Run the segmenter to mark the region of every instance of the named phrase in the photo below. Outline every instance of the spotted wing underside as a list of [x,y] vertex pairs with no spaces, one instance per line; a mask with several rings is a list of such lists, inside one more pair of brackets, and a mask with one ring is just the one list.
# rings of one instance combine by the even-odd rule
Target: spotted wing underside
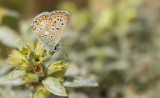
[[54,11],[52,12],[45,12],[41,13],[34,18],[33,21],[32,26],[31,24],[32,29],[35,33],[38,39],[39,39],[43,46],[46,50],[51,50],[51,52],[58,43],[64,31],[64,27],[65,28],[68,17],[68,12],[66,11]]

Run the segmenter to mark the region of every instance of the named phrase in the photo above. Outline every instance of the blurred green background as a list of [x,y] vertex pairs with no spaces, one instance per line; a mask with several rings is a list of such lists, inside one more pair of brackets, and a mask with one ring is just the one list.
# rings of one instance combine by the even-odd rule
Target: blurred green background
[[[36,39],[35,34],[31,31],[30,26],[33,18],[38,14],[45,11],[62,10],[66,10],[70,13],[68,22],[60,43],[67,45],[73,45],[74,47],[71,51],[67,53],[71,60],[71,64],[67,72],[66,71],[66,76],[81,76],[95,80],[99,83],[99,87],[95,88],[86,88],[68,89],[69,98],[160,98],[160,36],[160,4],[159,0],[0,0],[0,77],[2,77],[10,72],[13,68],[6,63],[7,59],[11,49],[17,48],[17,39],[28,40],[32,40]],[[11,82],[0,82],[0,98],[29,98],[29,90],[19,85],[21,83],[18,81]]]

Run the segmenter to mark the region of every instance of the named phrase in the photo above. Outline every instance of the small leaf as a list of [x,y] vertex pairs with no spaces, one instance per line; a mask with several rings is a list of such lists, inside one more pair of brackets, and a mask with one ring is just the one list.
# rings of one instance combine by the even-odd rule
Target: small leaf
[[43,56],[37,55],[35,53],[34,58],[33,60],[35,60],[32,62],[37,63],[43,63],[43,61],[44,61],[48,58],[44,57],[41,57]]
[[22,76],[24,79],[23,83],[30,82],[38,82],[39,79],[37,75],[33,73],[27,73]]
[[33,64],[29,62],[25,62],[21,64],[20,68],[27,71],[32,71],[33,69]]
[[30,42],[27,41],[27,45],[30,49],[32,52],[34,49],[34,43],[32,41]]
[[14,51],[13,49],[11,55],[8,56],[11,58],[15,58],[19,59],[26,60],[25,56],[20,53],[22,52],[18,52],[20,51],[14,49]]
[[62,85],[58,79],[51,77],[50,77],[46,78],[46,79],[42,81],[43,85],[47,88],[46,89],[56,95],[63,96],[67,96],[65,89]]
[[22,47],[22,50],[20,50],[21,54],[24,54],[22,55],[27,56],[29,51],[28,50],[26,47]]
[[51,57],[53,55],[47,55],[45,56],[40,58],[41,63],[42,62],[45,61]]
[[38,42],[35,49],[35,54],[38,55],[43,56],[45,52],[45,51],[42,47],[40,43],[41,42]]
[[61,60],[56,62],[55,62],[50,65],[62,65],[63,64],[63,60]]
[[65,87],[97,87],[98,85],[98,83],[92,80],[83,78],[81,77],[78,77],[70,79],[70,81],[65,81],[64,84]]
[[21,51],[24,46],[26,43],[23,41],[19,39],[17,39],[17,45],[19,50]]
[[46,74],[48,75],[52,75],[54,77],[58,78],[64,75],[65,72],[68,67],[69,64],[67,63],[63,64],[63,60],[62,60],[55,62],[48,66],[46,70]]
[[24,72],[26,71],[20,70],[14,70],[8,74],[4,79],[5,80],[15,80],[19,78],[26,73]]
[[23,62],[23,60],[18,58],[10,58],[8,61],[10,65],[15,66],[20,66]]
[[37,90],[34,95],[34,98],[46,98],[50,96],[51,95],[53,94],[50,92],[45,88],[41,88]]
[[27,56],[27,60],[30,61],[32,60],[34,56],[34,52],[33,51],[29,51]]
[[7,61],[11,64],[9,65],[18,66],[19,66],[23,64],[24,61],[26,61],[26,59],[24,55],[20,52],[17,50],[12,50],[12,52],[9,56],[9,60]]
[[22,54],[26,56],[28,54],[29,50],[27,48],[27,43],[19,39],[17,40],[18,48],[21,53]]

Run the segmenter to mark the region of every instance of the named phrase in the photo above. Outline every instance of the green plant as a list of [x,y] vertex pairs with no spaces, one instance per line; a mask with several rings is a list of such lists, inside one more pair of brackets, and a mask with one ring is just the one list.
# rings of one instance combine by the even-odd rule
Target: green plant
[[79,78],[72,78],[67,80],[69,81],[64,82],[64,74],[67,69],[69,66],[69,62],[65,62],[62,60],[56,62],[50,63],[52,64],[46,65],[45,62],[55,53],[52,53],[46,54],[46,51],[42,48],[40,43],[27,42],[27,43],[20,41],[19,42],[19,46],[18,44],[19,50],[12,50],[11,54],[9,56],[9,64],[16,67],[15,68],[10,74],[9,74],[3,79],[6,80],[15,80],[19,78],[23,78],[23,80],[22,84],[31,89],[34,94],[34,98],[46,98],[54,95],[61,96],[67,96],[66,90],[65,90],[64,86],[67,87],[74,87],[91,86],[95,86],[99,85],[95,82],[87,79]]

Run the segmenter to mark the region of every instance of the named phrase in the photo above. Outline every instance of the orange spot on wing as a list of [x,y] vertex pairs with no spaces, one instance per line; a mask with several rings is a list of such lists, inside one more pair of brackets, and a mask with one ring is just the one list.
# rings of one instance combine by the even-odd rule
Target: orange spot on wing
[[44,17],[40,18],[43,20],[46,18]]
[[67,16],[63,16],[65,20],[67,17]]
[[46,20],[48,20],[48,17],[45,17]]
[[52,26],[54,26],[54,23],[52,23]]
[[59,14],[57,14],[57,17],[59,17]]
[[60,14],[61,17],[63,17],[63,14]]
[[56,15],[53,15],[54,18],[56,18]]
[[41,22],[42,21],[41,17],[40,19],[37,19],[37,21]]
[[40,23],[38,22],[33,23],[36,25],[37,25]]
[[36,26],[34,26],[33,25],[32,30],[35,30],[36,28]]
[[49,18],[48,22],[51,23],[51,20]]

